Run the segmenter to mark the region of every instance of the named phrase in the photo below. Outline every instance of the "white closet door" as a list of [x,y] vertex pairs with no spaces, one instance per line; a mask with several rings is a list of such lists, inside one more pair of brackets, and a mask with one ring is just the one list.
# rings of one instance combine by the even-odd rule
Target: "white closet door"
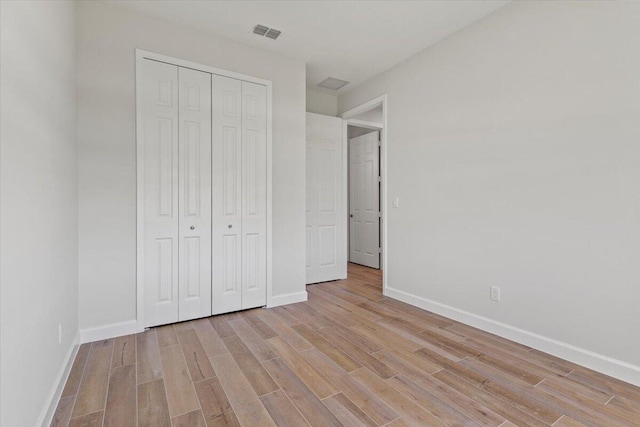
[[346,212],[343,193],[346,178],[343,155],[343,119],[311,113],[307,113],[306,152],[306,187],[307,195],[306,218],[306,284],[346,278],[347,273],[346,236],[345,226]]
[[376,131],[350,139],[350,261],[370,267],[380,269],[380,263],[379,172],[379,132]]
[[144,82],[143,96],[144,126],[144,226],[145,327],[174,322],[178,321],[178,285],[179,281],[178,230],[179,215],[178,206],[178,67],[145,59],[143,64]]
[[212,314],[216,314],[239,310],[242,308],[242,289],[241,284],[242,248],[242,150],[241,81],[231,78],[213,75],[212,80],[213,128],[213,259]]
[[266,304],[266,125],[267,121],[266,100],[266,86],[242,81],[242,240],[242,309],[262,306]]
[[182,321],[211,315],[211,192],[211,74],[179,67],[179,249],[179,320]]

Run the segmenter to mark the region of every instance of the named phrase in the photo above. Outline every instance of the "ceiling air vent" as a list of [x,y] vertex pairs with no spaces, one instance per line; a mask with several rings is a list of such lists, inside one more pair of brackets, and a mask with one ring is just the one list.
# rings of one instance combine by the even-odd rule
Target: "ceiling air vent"
[[268,38],[274,39],[274,40],[278,38],[278,37],[281,33],[281,31],[271,28],[270,28],[265,35]]
[[338,90],[348,84],[350,82],[331,77],[330,77],[316,85],[319,87],[332,90]]
[[263,36],[266,34],[269,29],[269,27],[264,26],[260,25],[256,25],[253,30],[253,33],[258,35]]
[[260,36],[264,36],[271,39],[276,39],[280,36],[281,32],[281,31],[261,25],[256,25],[253,29],[253,33],[256,34]]

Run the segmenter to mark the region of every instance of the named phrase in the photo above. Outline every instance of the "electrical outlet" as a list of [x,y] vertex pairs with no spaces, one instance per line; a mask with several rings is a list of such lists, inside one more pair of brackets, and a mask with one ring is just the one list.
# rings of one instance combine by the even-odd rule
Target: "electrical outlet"
[[491,286],[490,289],[490,299],[493,301],[499,302],[501,298],[500,288],[496,286]]
[[58,339],[60,345],[62,342],[62,326],[60,323],[58,326]]

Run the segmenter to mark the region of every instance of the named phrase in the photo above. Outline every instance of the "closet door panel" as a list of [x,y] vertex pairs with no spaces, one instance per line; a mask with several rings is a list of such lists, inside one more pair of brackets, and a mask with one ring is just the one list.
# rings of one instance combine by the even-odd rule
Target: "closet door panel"
[[179,243],[179,320],[182,321],[211,315],[211,235],[212,231],[211,208],[212,197],[211,178],[212,146],[211,123],[211,74],[181,67],[178,72],[179,76]]
[[178,67],[150,60],[143,60],[143,93],[144,171],[144,264],[145,326],[153,326],[178,321],[179,262],[178,209],[179,182],[178,167]]
[[242,112],[241,81],[231,78],[213,75],[212,80],[213,130],[213,261],[212,314],[216,314],[239,310],[242,308],[242,181]]
[[266,126],[267,120],[266,101],[266,86],[242,81],[242,243],[242,309],[262,306],[266,304]]

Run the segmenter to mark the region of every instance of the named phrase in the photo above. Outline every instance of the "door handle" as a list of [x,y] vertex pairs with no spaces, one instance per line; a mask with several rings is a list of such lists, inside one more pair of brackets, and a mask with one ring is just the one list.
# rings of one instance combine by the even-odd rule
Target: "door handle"
[[195,226],[190,226],[191,231],[192,230],[195,230]]
[[229,224],[228,227],[230,230],[232,228],[232,224]]
[[350,217],[353,218],[353,214],[350,214]]

